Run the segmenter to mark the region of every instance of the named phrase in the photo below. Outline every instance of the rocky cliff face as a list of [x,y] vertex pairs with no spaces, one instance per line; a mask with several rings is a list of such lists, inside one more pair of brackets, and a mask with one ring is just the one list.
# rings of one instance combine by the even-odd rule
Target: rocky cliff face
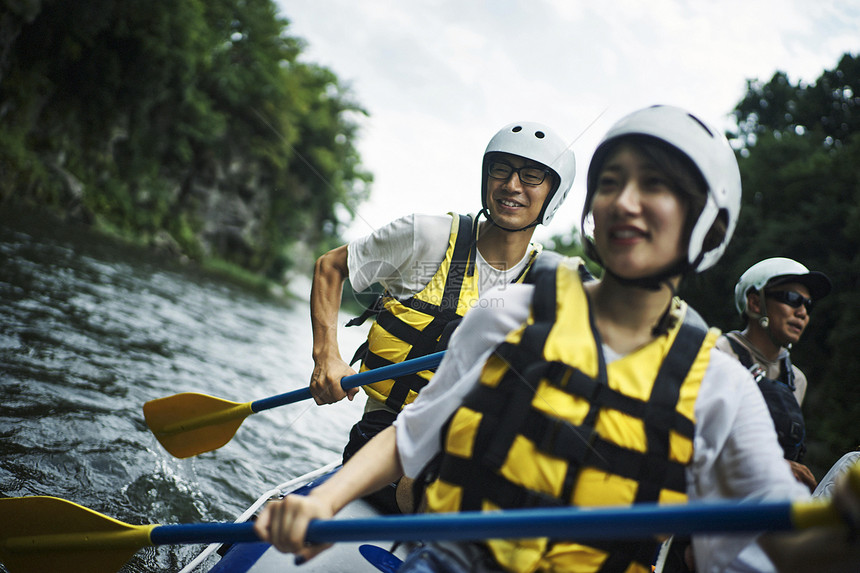
[[[208,257],[216,257],[252,270],[255,261],[266,248],[264,225],[270,214],[271,199],[254,166],[233,161],[225,164],[214,162],[188,176],[182,186],[177,181],[161,192],[160,200],[169,202],[172,214],[177,216],[181,213],[189,223],[189,230],[182,236],[176,236],[177,232],[166,228],[157,229],[144,239],[157,250],[180,258],[189,257],[199,252]],[[99,194],[99,190],[86,186],[64,164],[64,157],[58,156],[46,162],[59,181],[61,189],[60,205],[67,219],[88,224],[95,224],[99,216],[87,206],[86,194]],[[151,191],[141,184],[133,194],[134,209],[150,209],[154,200]]]
[[259,177],[259,169],[238,161],[231,161],[225,165],[218,163],[213,165],[207,176],[194,178],[190,183],[187,191],[191,201],[191,217],[200,224],[196,236],[207,255],[220,257],[245,267],[251,266],[255,255],[259,253],[265,241],[263,223],[270,215],[270,196]]

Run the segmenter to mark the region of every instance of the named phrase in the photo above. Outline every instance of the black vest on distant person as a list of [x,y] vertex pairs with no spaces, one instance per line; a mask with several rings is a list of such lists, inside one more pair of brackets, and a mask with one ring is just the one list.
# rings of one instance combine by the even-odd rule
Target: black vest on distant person
[[759,386],[772,417],[780,444],[783,449],[785,459],[801,462],[806,450],[804,443],[805,437],[805,425],[801,408],[795,396],[794,372],[787,353],[781,361],[779,379],[768,378],[765,374],[766,369],[754,362],[748,349],[731,337],[726,337],[739,360],[751,373]]

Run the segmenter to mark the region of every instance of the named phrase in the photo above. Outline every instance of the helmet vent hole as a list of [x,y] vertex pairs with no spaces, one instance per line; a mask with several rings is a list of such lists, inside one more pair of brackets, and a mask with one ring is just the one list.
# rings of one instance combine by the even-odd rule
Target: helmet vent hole
[[522,129],[522,127],[520,126],[516,126],[512,128],[512,132],[517,133],[521,131]]
[[535,136],[537,139],[541,139],[545,138],[545,133],[541,131],[537,131],[536,133],[535,131]]

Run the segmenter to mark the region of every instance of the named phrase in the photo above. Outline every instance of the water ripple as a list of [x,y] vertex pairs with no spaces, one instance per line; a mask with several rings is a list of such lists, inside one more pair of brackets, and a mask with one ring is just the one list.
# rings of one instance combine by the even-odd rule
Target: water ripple
[[[349,428],[361,414],[360,400],[324,407],[298,403],[247,418],[233,440],[221,449],[181,461],[164,451],[146,427],[140,406],[146,401],[184,391],[196,391],[231,400],[250,401],[306,386],[311,370],[311,335],[305,291],[296,294],[300,302],[287,303],[248,292],[134,248],[118,246],[86,232],[48,224],[39,220],[0,216],[0,496],[50,495],[68,499],[129,523],[175,523],[232,520],[264,490],[339,458]],[[141,551],[122,571],[157,571],[179,569],[199,547],[159,547]],[[367,329],[347,329],[340,334],[345,354],[360,343]]]

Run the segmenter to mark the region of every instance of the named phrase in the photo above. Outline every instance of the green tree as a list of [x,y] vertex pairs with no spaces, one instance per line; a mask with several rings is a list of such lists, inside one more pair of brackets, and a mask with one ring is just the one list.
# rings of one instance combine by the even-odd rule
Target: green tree
[[739,130],[729,135],[737,145],[744,192],[742,210],[737,230],[723,260],[713,269],[685,284],[681,293],[713,324],[727,330],[742,326],[733,305],[733,286],[742,272],[758,260],[775,256],[794,258],[812,269],[823,271],[833,280],[834,292],[817,306],[803,339],[792,352],[792,360],[807,374],[811,384],[804,404],[810,448],[807,459],[819,477],[839,455],[860,445],[860,332],[860,301],[856,296],[860,274],[860,259],[857,255],[860,244],[860,135],[860,60],[851,55],[844,55],[835,70],[825,71],[814,84],[791,84],[784,72],[777,72],[769,82],[748,81],[748,91],[734,111]]
[[167,236],[183,253],[195,256],[211,254],[251,270],[278,278],[290,266],[293,248],[299,240],[321,248],[339,233],[344,212],[348,217],[365,197],[372,176],[363,170],[354,143],[357,134],[356,115],[365,113],[331,71],[299,60],[303,41],[288,34],[289,21],[279,16],[273,0],[119,1],[5,0],[0,25],[0,174],[0,201],[20,201],[59,208],[66,213],[151,243]]

